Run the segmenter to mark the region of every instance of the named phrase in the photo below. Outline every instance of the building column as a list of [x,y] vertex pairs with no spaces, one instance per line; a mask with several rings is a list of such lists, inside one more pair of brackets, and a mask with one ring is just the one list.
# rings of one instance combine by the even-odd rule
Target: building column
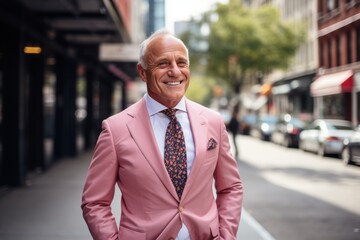
[[33,170],[39,168],[43,170],[47,167],[45,166],[44,149],[44,116],[43,89],[44,79],[45,63],[45,59],[43,54],[36,55],[27,55],[27,72],[29,79],[29,100],[28,102],[30,110],[29,113],[29,124],[27,127],[29,132],[28,137],[29,149],[28,153],[29,158],[28,165],[29,170]]
[[27,108],[27,97],[28,83],[25,74],[25,61],[23,51],[23,34],[19,31],[6,26],[1,26],[1,30],[7,35],[0,39],[3,56],[3,91],[2,95],[3,99],[3,107],[2,112],[3,120],[2,124],[3,154],[3,172],[1,173],[4,185],[13,186],[19,186],[24,185],[26,181],[27,163],[27,135],[26,126],[28,121],[27,116],[28,109]]
[[122,92],[122,93],[121,97],[122,95],[121,102],[122,110],[127,108],[128,107],[127,104],[128,106],[127,97],[127,88],[128,84],[124,81],[123,80],[121,88]]
[[330,42],[331,56],[331,60],[330,64],[331,64],[329,68],[333,68],[337,66],[338,66],[337,63],[337,45],[336,38],[334,37],[332,38],[331,38]]
[[346,65],[347,63],[348,56],[347,45],[347,36],[346,32],[342,33],[341,33],[339,37],[340,37],[340,49],[343,49],[341,50],[340,51],[340,65]]
[[357,62],[358,57],[357,55],[358,51],[356,51],[357,47],[357,42],[360,41],[360,39],[357,39],[357,37],[356,28],[352,28],[351,31],[351,42],[352,46],[351,47],[352,51],[351,60],[352,63]]
[[76,155],[76,119],[75,115],[76,107],[76,63],[72,61],[61,56],[57,57],[56,74],[57,78],[56,85],[56,104],[55,137],[55,158],[68,157],[72,157]]
[[94,139],[95,132],[94,134],[94,121],[95,123],[94,114],[94,79],[95,81],[94,71],[90,69],[86,69],[86,110],[87,114],[85,119],[84,120],[84,134],[85,146],[84,144],[85,149],[92,149],[95,142]]
[[329,61],[329,55],[330,51],[329,50],[330,46],[329,41],[326,41],[322,40],[322,44],[320,44],[320,48],[321,47],[323,46],[323,50],[321,56],[320,56],[323,60],[323,65],[319,67],[328,68],[329,68],[331,64]]
[[100,81],[100,121],[108,117],[112,114],[111,99],[112,101],[112,84],[108,81]]

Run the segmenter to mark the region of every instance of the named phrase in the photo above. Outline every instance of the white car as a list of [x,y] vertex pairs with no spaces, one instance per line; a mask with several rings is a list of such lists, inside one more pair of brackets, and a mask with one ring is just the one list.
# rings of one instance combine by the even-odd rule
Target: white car
[[349,138],[354,132],[352,125],[350,121],[334,119],[317,119],[310,124],[300,133],[299,140],[299,148],[305,151],[315,152],[319,155],[323,156],[329,154],[335,154],[340,156],[343,148],[343,143],[344,139]]

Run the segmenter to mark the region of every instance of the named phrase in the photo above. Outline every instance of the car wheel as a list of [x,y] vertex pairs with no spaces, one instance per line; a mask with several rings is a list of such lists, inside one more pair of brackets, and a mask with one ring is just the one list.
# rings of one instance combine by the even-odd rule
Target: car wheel
[[290,137],[286,136],[283,141],[282,145],[287,148],[289,148],[291,144],[290,141]]
[[319,148],[318,149],[317,154],[322,157],[325,156],[325,150],[324,146],[325,145],[319,144]]
[[298,144],[300,145],[298,146],[300,150],[305,151],[304,146],[302,145],[304,145],[302,141],[300,139]]
[[345,146],[342,151],[341,156],[342,158],[342,162],[346,165],[351,165],[352,163],[350,151],[348,147],[346,146]]

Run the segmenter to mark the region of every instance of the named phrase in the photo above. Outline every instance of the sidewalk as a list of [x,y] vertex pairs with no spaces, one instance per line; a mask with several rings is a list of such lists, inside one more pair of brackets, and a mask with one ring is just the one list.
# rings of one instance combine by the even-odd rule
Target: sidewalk
[[[61,161],[55,165],[48,171],[35,177],[32,181],[30,187],[15,189],[0,197],[0,240],[91,240],[91,236],[83,219],[80,207],[82,188],[91,156],[90,151],[74,159],[66,159]],[[249,240],[274,240],[244,209],[238,233],[238,239]],[[120,210],[118,204],[113,204],[114,213],[119,213]],[[119,198],[118,191],[114,197]],[[116,199],[116,203],[120,202]]]

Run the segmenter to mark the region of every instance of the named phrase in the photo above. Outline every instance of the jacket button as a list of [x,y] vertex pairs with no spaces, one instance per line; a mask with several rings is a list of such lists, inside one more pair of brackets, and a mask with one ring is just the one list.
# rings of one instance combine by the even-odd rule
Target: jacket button
[[179,205],[178,210],[181,214],[182,213],[184,209],[181,205],[180,207]]

